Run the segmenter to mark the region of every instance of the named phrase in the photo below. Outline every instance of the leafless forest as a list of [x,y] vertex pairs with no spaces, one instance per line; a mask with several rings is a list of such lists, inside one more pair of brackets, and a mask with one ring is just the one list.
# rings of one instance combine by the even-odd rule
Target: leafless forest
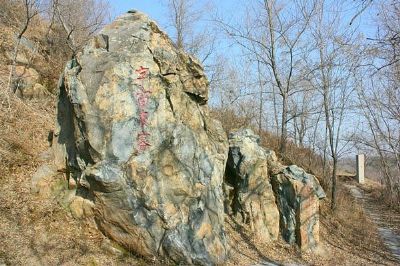
[[[257,1],[243,4],[244,16],[237,20],[217,12],[210,15],[206,4],[202,6],[196,5],[194,1],[170,0],[169,4],[170,22],[175,33],[176,44],[201,59],[208,70],[214,98],[213,104],[223,121],[231,120],[232,124],[226,127],[236,127],[238,122],[227,117],[232,113],[242,118],[242,123],[252,124],[259,132],[266,131],[279,137],[276,149],[283,155],[291,159],[286,146],[293,145],[309,149],[322,157],[320,170],[332,191],[332,208],[335,208],[335,190],[339,159],[358,153],[366,153],[368,158],[379,168],[380,178],[386,187],[388,200],[395,206],[399,204],[400,194],[400,131],[399,56],[400,3],[396,1],[290,1]],[[214,51],[219,37],[239,51],[236,59]],[[204,19],[210,26],[204,31],[193,30]],[[369,29],[367,34],[362,31],[366,24]],[[211,35],[209,29],[216,33]]]

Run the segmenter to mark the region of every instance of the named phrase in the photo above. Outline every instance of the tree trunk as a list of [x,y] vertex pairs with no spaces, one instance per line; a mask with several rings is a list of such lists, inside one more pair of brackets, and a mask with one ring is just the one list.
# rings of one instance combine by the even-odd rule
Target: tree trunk
[[327,163],[327,145],[328,139],[327,141],[328,135],[328,131],[326,125],[325,128],[325,138],[324,142],[323,159],[323,173],[324,179],[327,179],[328,176],[327,171],[328,164]]
[[263,103],[263,89],[261,77],[261,73],[260,64],[259,60],[257,60],[257,65],[258,77],[260,93],[259,112],[259,120],[258,127],[259,135],[261,135],[262,127],[262,121]]
[[14,49],[13,58],[9,75],[8,82],[8,88],[11,92],[15,93],[16,89],[17,88],[12,88],[12,83],[14,75],[17,58],[19,47],[21,41],[21,37],[18,36],[17,38],[17,42]]
[[287,94],[283,94],[282,97],[282,114],[281,119],[282,117],[281,124],[282,122],[281,129],[280,148],[281,149],[279,149],[282,156],[285,156],[286,151],[287,131],[287,117],[288,99]]
[[333,163],[332,180],[331,197],[332,198],[331,205],[331,209],[335,212],[337,200],[337,163],[338,161],[336,156],[334,156],[333,159]]
[[275,86],[272,86],[272,91],[273,95],[272,96],[274,112],[274,118],[276,134],[278,137],[279,133],[279,121],[278,117],[277,102],[276,95]]
[[25,6],[26,18],[25,23],[20,33],[18,34],[17,38],[17,42],[15,46],[14,51],[12,63],[10,72],[8,80],[8,89],[14,93],[16,92],[16,88],[13,89],[11,88],[14,74],[19,48],[20,43],[23,36],[27,30],[31,19],[34,15],[31,16],[29,10],[29,4],[26,0],[25,2]]

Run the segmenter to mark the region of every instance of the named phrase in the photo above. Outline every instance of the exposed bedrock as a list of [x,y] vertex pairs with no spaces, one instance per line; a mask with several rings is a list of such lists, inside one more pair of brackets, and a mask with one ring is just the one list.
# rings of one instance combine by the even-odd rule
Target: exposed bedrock
[[274,151],[267,151],[259,145],[259,137],[248,129],[242,129],[229,134],[229,152],[227,164],[225,182],[226,182],[225,189],[228,199],[225,207],[228,213],[234,215],[239,222],[250,225],[251,229],[258,238],[263,241],[272,241],[278,239],[279,229],[279,213],[270,181],[270,177],[268,173],[268,161],[276,161],[276,157]]
[[68,63],[60,80],[57,125],[55,132],[57,166],[65,169],[70,179],[76,182],[79,191],[94,202],[94,213],[97,224],[104,234],[135,253],[148,257],[160,256],[167,257],[178,263],[207,265],[224,262],[226,255],[226,241],[223,228],[224,218],[222,184],[228,150],[227,140],[220,123],[210,118],[207,105],[208,95],[208,82],[200,65],[195,59],[176,49],[171,41],[152,20],[140,12],[130,11],[106,26],[76,58]]
[[319,200],[326,196],[323,190],[315,176],[308,174],[302,169],[294,165],[286,166],[279,163],[274,152],[263,148],[259,144],[259,137],[248,129],[241,129],[229,134],[229,152],[225,177],[225,208],[227,213],[232,215],[240,222],[249,225],[255,236],[264,241],[272,241],[278,238],[279,230],[284,240],[292,244],[297,244],[303,250],[315,247],[319,240]]

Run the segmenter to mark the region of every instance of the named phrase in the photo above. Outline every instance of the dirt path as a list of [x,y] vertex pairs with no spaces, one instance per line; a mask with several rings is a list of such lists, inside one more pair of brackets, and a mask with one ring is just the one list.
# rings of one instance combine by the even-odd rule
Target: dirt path
[[365,212],[372,221],[376,224],[379,234],[386,246],[391,252],[394,258],[400,263],[400,224],[400,215],[389,211],[390,210],[385,210],[385,208],[369,195],[362,190],[362,189],[353,183],[350,183],[345,185],[349,190],[352,195],[361,203],[364,208]]

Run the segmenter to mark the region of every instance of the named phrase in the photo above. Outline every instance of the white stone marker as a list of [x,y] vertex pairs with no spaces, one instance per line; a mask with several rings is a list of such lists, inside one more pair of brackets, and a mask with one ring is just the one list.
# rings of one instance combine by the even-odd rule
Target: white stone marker
[[365,180],[365,155],[363,154],[358,154],[360,155],[356,155],[357,167],[357,176],[356,174],[357,182],[360,184],[364,184]]

